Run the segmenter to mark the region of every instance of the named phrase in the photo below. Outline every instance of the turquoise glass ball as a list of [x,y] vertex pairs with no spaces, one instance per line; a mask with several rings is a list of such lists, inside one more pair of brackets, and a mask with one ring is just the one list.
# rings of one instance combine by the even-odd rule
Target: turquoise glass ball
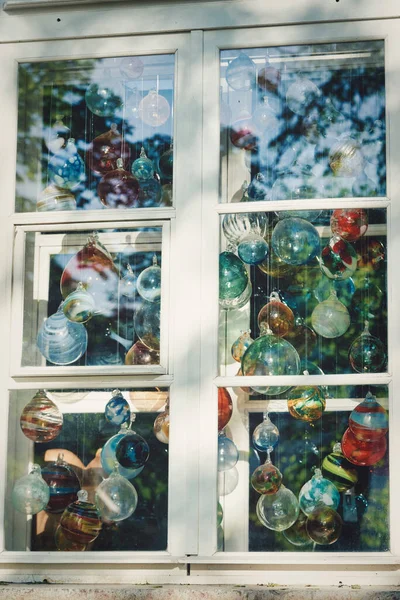
[[320,254],[320,240],[318,232],[314,226],[304,219],[292,217],[280,220],[275,227],[272,236],[271,241],[272,247],[278,257],[286,263],[297,266],[306,264]]

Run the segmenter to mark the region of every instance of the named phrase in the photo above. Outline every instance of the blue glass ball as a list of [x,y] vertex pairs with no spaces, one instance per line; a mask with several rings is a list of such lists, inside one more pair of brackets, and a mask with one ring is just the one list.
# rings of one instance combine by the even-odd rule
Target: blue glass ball
[[145,180],[152,179],[154,174],[154,165],[152,161],[147,157],[143,148],[140,156],[133,162],[131,170],[133,175],[139,180]]
[[241,260],[247,264],[255,265],[259,264],[265,260],[268,254],[269,247],[266,241],[262,238],[256,235],[250,235],[241,240],[238,246],[238,254]]
[[218,471],[226,471],[231,469],[235,466],[238,461],[239,457],[239,453],[237,448],[233,441],[231,440],[223,434],[220,434],[218,438]]
[[53,156],[48,165],[49,176],[51,180],[58,188],[67,189],[75,189],[79,184],[85,180],[85,166],[83,161],[77,151],[74,141],[75,140],[69,139],[66,148],[59,150],[59,152]]
[[306,264],[320,254],[320,238],[317,230],[312,224],[303,219],[294,217],[280,220],[275,227],[271,239],[272,248],[280,259],[286,263],[297,266]]
[[221,253],[219,259],[219,295],[220,301],[231,300],[240,297],[246,288],[249,280],[247,271],[242,261],[234,253],[226,251]]
[[43,356],[50,362],[57,365],[67,365],[72,363],[79,359],[87,350],[88,336],[85,326],[83,324],[70,321],[66,318],[60,308],[56,313],[47,318],[39,330],[37,337],[37,346]]
[[116,457],[121,466],[130,469],[137,469],[143,466],[147,461],[149,457],[150,451],[148,444],[144,438],[138,434],[132,431],[130,431],[119,441],[116,447]]
[[85,95],[86,104],[90,111],[94,114],[101,117],[111,117],[119,113],[123,105],[122,95],[123,91],[116,79],[112,80],[111,78],[100,82],[90,84],[86,90]]
[[[109,439],[102,448],[100,457],[101,459],[101,464],[103,469],[108,476],[115,469],[115,463],[117,462],[116,453],[116,448],[121,439],[127,434],[128,430],[120,432]],[[122,467],[119,463],[118,468],[119,474],[128,479],[133,479],[141,473],[144,467],[144,465],[136,469]]]
[[315,475],[308,481],[302,487],[299,494],[299,502],[301,510],[307,515],[311,514],[315,509],[321,505],[324,505],[336,510],[340,502],[340,494],[334,484],[330,480],[323,477],[320,470],[316,469]]
[[130,420],[130,410],[129,403],[125,399],[120,392],[113,394],[112,398],[107,402],[105,409],[105,418],[110,422],[114,424],[119,426],[126,422]]

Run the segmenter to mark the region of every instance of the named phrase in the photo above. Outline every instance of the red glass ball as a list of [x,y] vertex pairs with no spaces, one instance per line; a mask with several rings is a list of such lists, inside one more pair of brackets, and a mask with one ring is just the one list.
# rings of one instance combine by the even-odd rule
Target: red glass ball
[[341,444],[343,455],[352,463],[359,466],[369,466],[373,465],[381,460],[385,454],[387,449],[387,444],[386,437],[382,437],[374,442],[366,442],[357,439],[349,428],[344,433]]
[[353,242],[357,240],[365,234],[368,228],[368,217],[366,211],[363,209],[338,209],[333,211],[331,218],[331,228],[333,233],[338,235],[343,239],[349,242]]
[[250,150],[254,149],[257,144],[257,132],[250,115],[247,113],[244,114],[232,124],[230,132],[230,139],[233,145],[239,149]]
[[233,405],[231,397],[228,391],[224,388],[218,388],[218,432],[225,428],[230,419],[232,415],[233,409]]
[[281,79],[281,74],[278,70],[271,66],[267,66],[259,71],[257,79],[258,87],[262,90],[268,91],[273,93],[277,93],[278,89]]
[[136,207],[139,195],[139,184],[136,178],[129,172],[119,168],[104,175],[98,186],[98,194],[102,203],[109,208],[127,208]]
[[103,175],[108,172],[115,170],[117,167],[117,159],[122,158],[124,166],[128,166],[130,159],[130,148],[118,131],[114,124],[110,130],[100,135],[93,140],[86,153],[86,164],[93,172],[99,175]]

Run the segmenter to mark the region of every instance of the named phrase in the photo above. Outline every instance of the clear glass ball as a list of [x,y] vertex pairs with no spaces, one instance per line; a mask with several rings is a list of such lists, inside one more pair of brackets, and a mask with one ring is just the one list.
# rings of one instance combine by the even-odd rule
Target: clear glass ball
[[157,302],[161,297],[161,267],[154,263],[153,266],[147,268],[140,273],[137,279],[137,290],[140,296],[145,300],[149,302]]
[[257,503],[256,510],[257,516],[261,523],[267,528],[276,531],[284,531],[293,525],[297,520],[299,513],[299,504],[294,493],[283,485],[279,489],[276,493],[271,495],[265,494],[261,495]]
[[107,521],[116,522],[121,521],[131,516],[136,509],[138,501],[138,495],[134,486],[125,478],[120,475],[117,471],[112,472],[108,479],[103,480],[97,488],[95,494],[95,504],[102,520]]
[[140,307],[136,312],[134,316],[134,325],[135,331],[141,342],[151,350],[158,352],[160,349],[160,302],[152,302],[144,301]]
[[36,514],[47,507],[50,497],[50,489],[41,475],[40,465],[34,464],[30,473],[17,480],[13,488],[11,500],[14,507],[19,512],[30,515]]
[[233,441],[224,435],[226,434],[220,433],[218,439],[218,471],[226,471],[231,469],[235,466],[238,461],[239,457],[239,453],[237,448]]

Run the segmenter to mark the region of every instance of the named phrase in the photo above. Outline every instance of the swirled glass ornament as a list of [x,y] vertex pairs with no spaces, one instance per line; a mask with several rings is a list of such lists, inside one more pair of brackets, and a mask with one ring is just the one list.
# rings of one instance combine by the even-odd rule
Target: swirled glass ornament
[[45,143],[50,152],[57,153],[61,149],[66,147],[67,141],[70,137],[71,130],[63,123],[63,117],[61,116],[57,118],[52,127],[49,129],[47,138]]
[[22,431],[27,438],[35,442],[49,442],[56,438],[60,433],[63,423],[63,415],[53,401],[49,399],[44,390],[39,390],[24,408],[20,417],[20,426]]
[[253,114],[253,121],[258,130],[267,135],[269,139],[275,139],[279,134],[281,127],[281,121],[275,110],[271,106],[268,96],[264,96],[260,105],[256,109]]
[[160,204],[162,195],[162,190],[160,182],[154,178],[143,180],[139,180],[139,186],[138,207],[143,208],[147,208],[161,205]]
[[36,206],[38,212],[74,210],[76,209],[76,202],[75,197],[70,190],[59,188],[55,184],[50,184],[39,195]]
[[128,80],[134,80],[139,78],[142,76],[144,69],[144,64],[140,57],[136,56],[129,56],[122,59],[120,63],[119,68],[122,77]]
[[123,168],[123,159],[117,158],[117,169],[108,172],[103,176],[98,185],[97,192],[102,204],[108,208],[131,208],[138,206],[139,196],[139,182],[134,176]]
[[104,70],[104,78],[100,81],[91,83],[86,89],[85,96],[86,105],[92,113],[100,117],[110,117],[119,116],[123,107],[123,89],[118,79],[113,79],[109,70]]
[[134,273],[130,264],[127,264],[126,270],[127,270],[126,274],[125,274],[120,283],[120,294],[128,298],[134,298],[136,291],[137,279]]
[[130,162],[130,149],[128,144],[118,130],[117,125],[112,123],[110,130],[94,138],[86,152],[86,164],[92,171],[98,175],[103,175],[117,169],[118,165],[117,161],[121,158],[120,167],[122,168]]
[[278,443],[280,434],[278,428],[270,419],[268,412],[263,412],[263,420],[254,430],[252,437],[253,446],[258,450],[262,452],[266,452],[273,449]]
[[118,389],[113,390],[111,399],[107,403],[105,409],[105,418],[110,422],[115,425],[121,426],[124,423],[130,421],[131,413],[129,404]]
[[363,209],[337,209],[332,212],[330,223],[332,232],[348,242],[353,242],[357,240],[365,234],[368,228],[368,217],[367,212]]
[[85,288],[81,282],[79,282],[76,290],[67,296],[65,300],[62,304],[62,311],[68,320],[79,323],[85,323],[91,319],[95,310],[95,302],[93,297]]
[[256,265],[265,261],[269,251],[269,247],[266,241],[261,237],[254,234],[250,234],[241,240],[238,246],[237,251],[240,258],[245,264]]
[[125,357],[125,365],[144,365],[159,364],[160,356],[158,352],[152,350],[138,340],[128,351]]
[[247,54],[241,51],[238,56],[229,63],[226,69],[225,77],[228,84],[234,91],[247,91],[254,87],[256,74],[256,67],[254,63]]
[[372,442],[362,441],[356,438],[350,428],[348,428],[343,435],[341,443],[342,451],[345,457],[352,463],[358,466],[370,466],[375,464],[381,460],[385,456],[387,449],[387,443],[385,435]]
[[260,201],[268,200],[269,198],[270,190],[267,178],[262,174],[264,173],[258,172],[252,180],[247,189],[247,195],[251,200]]
[[330,279],[339,280],[343,280],[353,276],[357,268],[357,255],[352,245],[339,237],[338,235],[334,235],[326,246],[322,249],[320,263],[322,272]]
[[70,504],[64,511],[60,520],[60,526],[66,539],[71,541],[86,545],[94,541],[98,536],[102,528],[102,524],[95,504],[88,502],[88,494],[86,490],[80,490],[78,493],[78,500]]
[[[106,442],[101,451],[100,457],[103,470],[108,475],[114,470],[116,461],[118,462],[116,458],[116,449],[119,442],[129,431],[127,424],[125,422],[121,427],[120,431]],[[143,471],[144,465],[136,469],[134,468],[125,468],[118,463],[118,470],[119,474],[127,479],[132,479],[139,475]]]
[[60,306],[57,312],[46,319],[39,330],[37,337],[37,346],[43,356],[50,362],[57,365],[68,365],[73,363],[79,359],[87,350],[88,338],[87,332],[83,324],[71,321],[66,318]]
[[130,469],[137,469],[145,465],[150,455],[150,449],[146,440],[134,431],[128,431],[117,443],[115,454],[117,460],[122,467]]
[[325,395],[322,389],[316,386],[297,386],[290,391],[288,397],[287,404],[289,412],[295,419],[304,421],[310,423],[320,419],[326,407],[326,402]]
[[278,222],[275,227],[272,234],[271,241],[272,247],[279,258],[288,264],[298,266],[308,263],[320,253],[320,240],[318,232],[314,226],[303,218],[291,218],[283,219]]
[[357,471],[351,463],[345,457],[342,452],[340,443],[336,443],[333,448],[333,451],[325,457],[322,463],[321,469],[323,476],[331,481],[335,485],[339,492],[347,491],[355,485],[358,481],[358,475]]
[[41,475],[49,488],[50,496],[48,503],[45,510],[50,513],[60,513],[72,502],[77,501],[77,494],[80,489],[80,482],[73,468],[66,463],[63,459],[63,454],[60,453],[56,461],[45,465],[41,470]]
[[380,339],[370,334],[369,329],[368,321],[366,321],[364,330],[360,336],[353,341],[349,349],[349,361],[352,367],[356,372],[363,373],[380,372],[385,367],[386,361],[386,354],[384,345]]
[[138,277],[137,282],[137,290],[140,296],[145,300],[149,302],[157,302],[161,297],[161,269],[158,264],[156,255],[154,255],[152,265],[141,272]]
[[320,469],[316,469],[313,477],[302,486],[299,495],[299,505],[304,514],[309,515],[318,507],[322,504],[336,510],[340,502],[340,495],[335,485],[330,480],[323,477]]
[[297,80],[294,81],[289,87],[286,94],[286,99],[287,105],[292,112],[301,116],[305,116],[309,107],[317,101],[321,94],[319,89],[311,80],[306,78],[303,74],[300,74]]
[[379,314],[385,295],[381,289],[367,277],[357,287],[352,299],[352,308],[356,314],[365,320],[371,318],[373,318]]
[[283,535],[288,542],[293,545],[297,547],[303,547],[311,545],[313,543],[307,532],[306,525],[307,520],[307,516],[301,511],[295,523],[289,528],[283,531]]
[[56,530],[54,538],[57,550],[61,551],[82,552],[87,550],[87,544],[83,544],[76,541],[73,541],[67,538],[64,533],[63,528],[59,525]]
[[171,180],[173,176],[173,145],[171,144],[170,148],[163,153],[159,159],[159,169],[161,176],[166,179]]
[[251,115],[246,111],[242,111],[237,119],[231,124],[230,133],[230,139],[232,144],[236,147],[242,150],[251,150],[256,147],[258,140],[258,131],[254,123]]
[[279,294],[273,291],[270,295],[270,301],[262,307],[258,315],[258,324],[260,328],[263,323],[267,325],[274,335],[281,337],[285,336],[290,331],[293,329],[295,322],[294,314],[290,308],[280,300]]
[[49,176],[53,184],[59,188],[72,190],[79,186],[85,179],[85,166],[76,148],[74,139],[70,137],[64,150],[62,149],[54,155],[48,164],[48,168]]
[[160,127],[167,121],[170,116],[171,111],[169,103],[165,97],[157,93],[157,91],[153,89],[142,99],[139,105],[139,115],[143,122],[144,123],[152,127]]
[[153,430],[155,436],[161,443],[165,444],[169,444],[169,436],[170,420],[170,416],[168,406],[166,410],[159,414],[154,421]]
[[135,331],[141,342],[151,350],[157,352],[160,350],[160,302],[150,302],[144,301],[140,307],[136,312],[134,316],[134,325]]
[[17,511],[28,515],[34,515],[45,509],[49,501],[50,495],[50,490],[47,484],[41,475],[41,467],[37,464],[33,464],[32,469],[30,473],[18,479],[14,485],[11,496],[12,504]]
[[[246,351],[242,359],[242,371],[245,376],[297,375],[300,367],[300,359],[298,354],[294,347],[288,342],[282,338],[273,335],[272,331],[262,326],[260,337],[256,339]],[[257,392],[264,393],[267,395],[280,394],[287,390],[291,386],[285,385],[280,386],[250,386]]]
[[380,439],[385,436],[388,431],[388,417],[387,412],[377,401],[374,395],[368,392],[364,401],[357,405],[355,409],[351,413],[349,419],[349,428],[357,439],[366,442],[373,442]]
[[357,265],[359,269],[363,269],[369,272],[377,271],[385,261],[385,254],[386,254],[384,245],[379,240],[368,237],[358,239],[354,246],[357,253],[358,260]]
[[226,251],[220,254],[219,259],[219,298],[220,306],[225,309],[237,308],[242,296],[249,284],[249,277],[244,263],[232,252]]
[[335,543],[339,538],[341,534],[343,522],[339,514],[333,508],[323,505],[318,507],[307,517],[306,526],[307,533],[313,542],[319,545],[329,545]]
[[251,485],[255,491],[261,494],[268,494],[266,495],[276,494],[280,487],[282,482],[282,474],[276,466],[272,464],[270,457],[270,449],[267,450],[267,458],[264,464],[257,467],[251,476]]
[[318,335],[327,338],[334,338],[339,337],[346,332],[350,325],[350,316],[348,311],[344,304],[337,299],[337,295],[335,290],[332,290],[328,299],[318,304],[313,311],[311,317],[312,326]]
[[124,477],[119,474],[118,464],[107,479],[103,480],[96,489],[95,496],[95,503],[99,514],[102,520],[108,522],[117,522],[128,518],[133,514],[136,509],[138,501],[138,495],[134,486]]
[[225,471],[232,469],[235,466],[239,459],[239,453],[237,448],[233,441],[227,437],[222,430],[218,435],[218,472]]
[[139,180],[145,180],[153,178],[154,174],[154,165],[152,161],[147,157],[144,147],[142,145],[139,157],[133,162],[131,169],[134,176]]
[[345,136],[335,143],[331,149],[329,155],[329,164],[335,176],[346,177],[357,177],[362,173],[364,165],[364,159],[358,142],[350,137]]
[[238,339],[232,344],[231,353],[234,360],[240,363],[243,356],[245,352],[254,340],[250,337],[250,330],[245,330],[240,332],[241,333]]
[[299,513],[299,505],[296,497],[293,492],[283,485],[281,485],[277,492],[271,495],[265,494],[261,495],[257,503],[256,509],[256,513],[259,520],[266,528],[276,531],[284,531],[293,525],[297,520]]
[[227,389],[222,387],[223,388],[218,388],[218,432],[222,431],[228,423],[232,415],[233,409],[233,404],[232,399]]
[[250,235],[256,235],[262,238],[266,237],[268,225],[268,220],[265,213],[230,213],[225,215],[222,221],[222,228],[224,235],[228,241],[235,245],[239,244],[240,241]]

